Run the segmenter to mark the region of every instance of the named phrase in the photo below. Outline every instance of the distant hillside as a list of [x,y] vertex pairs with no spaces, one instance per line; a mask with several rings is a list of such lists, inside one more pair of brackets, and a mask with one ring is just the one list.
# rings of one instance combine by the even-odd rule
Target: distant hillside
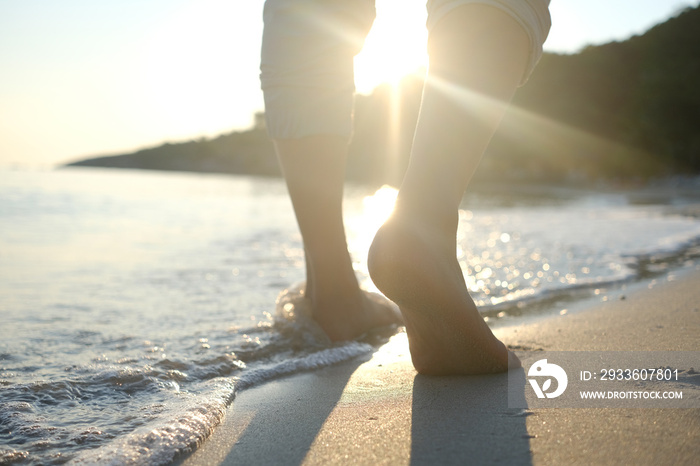
[[176,143],[168,143],[155,147],[142,149],[130,154],[95,157],[71,163],[67,166],[86,166],[181,171],[232,173],[259,175],[280,175],[277,165],[271,140],[267,136],[264,127],[260,126],[249,130],[225,134],[212,139],[205,139]]
[[[648,177],[676,173],[700,174],[700,7],[687,9],[668,21],[626,41],[588,47],[576,55],[545,54],[529,81],[517,94],[475,178],[485,180],[507,177],[528,180],[557,180]],[[400,118],[391,119],[392,98],[389,86],[380,86],[369,96],[357,96],[355,120],[356,126],[348,163],[348,179],[373,184],[398,183],[406,166],[423,84],[421,78],[409,77],[403,81],[399,94]],[[216,172],[261,175],[279,175],[273,149],[258,115],[256,127],[247,131],[235,132],[210,139],[162,145],[128,154],[82,160],[71,165]],[[398,125],[401,140],[392,142],[390,125]]]

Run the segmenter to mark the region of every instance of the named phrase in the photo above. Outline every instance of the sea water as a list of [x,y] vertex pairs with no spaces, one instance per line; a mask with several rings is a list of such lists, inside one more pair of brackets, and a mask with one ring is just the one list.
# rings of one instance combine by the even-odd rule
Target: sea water
[[[42,172],[0,171],[0,463],[36,464],[85,463],[166,463],[199,444],[217,424],[238,391],[278,376],[322,367],[372,352],[386,334],[377,334],[356,342],[331,344],[312,322],[292,318],[275,304],[281,291],[304,280],[304,250],[283,182],[277,179],[121,170],[62,169]],[[478,192],[466,198],[461,210],[457,252],[470,292],[491,325],[554,308],[556,303],[661,274],[695,262],[700,254],[700,221],[683,207],[697,199],[674,196],[659,202],[637,202],[638,198],[625,194],[549,189],[525,190],[513,195]],[[345,208],[349,246],[359,280],[368,291],[373,289],[366,267],[366,253],[374,233],[391,209],[396,190],[348,187]]]

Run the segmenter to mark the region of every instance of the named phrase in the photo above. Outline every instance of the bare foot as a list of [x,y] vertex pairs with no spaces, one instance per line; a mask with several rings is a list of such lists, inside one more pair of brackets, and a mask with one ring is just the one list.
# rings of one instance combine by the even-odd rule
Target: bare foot
[[397,303],[404,318],[413,364],[420,374],[436,375],[496,373],[520,366],[519,360],[495,337],[480,315],[467,290],[463,275],[456,257],[454,235],[446,234],[430,224],[423,224],[395,213],[379,230],[370,249],[368,263],[371,278],[377,287],[390,299]]
[[392,325],[403,325],[403,319],[397,306],[379,294],[366,292],[358,288],[347,293],[338,293],[322,297],[317,293],[315,298],[310,295],[312,315],[314,319],[332,341],[344,341],[356,339],[371,330]]
[[[374,329],[394,325],[403,325],[403,319],[399,310],[398,306],[379,294],[370,292],[360,289],[354,276],[341,286],[342,280],[333,281],[321,287],[315,284],[318,280],[310,280],[306,282],[304,294],[309,304],[309,316],[315,320],[331,341],[342,341],[353,340]],[[307,268],[307,274],[312,271]],[[321,279],[322,284],[326,280]]]

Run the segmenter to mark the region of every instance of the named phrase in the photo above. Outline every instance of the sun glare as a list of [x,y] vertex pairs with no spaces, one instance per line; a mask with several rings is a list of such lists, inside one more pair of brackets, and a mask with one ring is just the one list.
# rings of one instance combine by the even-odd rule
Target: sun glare
[[[349,219],[347,224],[349,228],[349,246],[353,256],[365,259],[355,263],[354,268],[368,277],[366,255],[377,231],[393,212],[398,190],[385,184],[372,195],[367,196],[362,199],[362,206],[357,215]],[[374,292],[379,292],[369,279],[360,284],[364,289]]]
[[363,228],[374,232],[386,221],[393,211],[398,192],[395,188],[385,185],[378,189],[372,196],[368,196],[363,199]]
[[383,83],[395,85],[404,77],[427,65],[427,57],[426,44],[427,40],[425,4],[423,0],[376,0],[377,18],[366,40],[363,50],[355,59],[355,75],[356,87],[360,93],[369,93],[377,86]]

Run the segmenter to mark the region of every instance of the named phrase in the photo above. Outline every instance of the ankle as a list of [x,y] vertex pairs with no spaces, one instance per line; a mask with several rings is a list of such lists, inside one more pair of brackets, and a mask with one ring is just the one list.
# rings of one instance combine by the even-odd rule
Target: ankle
[[459,219],[458,209],[452,207],[443,203],[430,202],[425,199],[398,198],[396,204],[392,218],[400,222],[405,223],[424,226],[434,230],[434,233],[440,232],[447,237],[454,237],[457,231]]
[[323,267],[315,268],[312,279],[313,285],[308,296],[313,301],[323,301],[339,299],[347,299],[361,292],[358,281],[354,271],[351,265],[343,266],[337,265],[329,267]]

